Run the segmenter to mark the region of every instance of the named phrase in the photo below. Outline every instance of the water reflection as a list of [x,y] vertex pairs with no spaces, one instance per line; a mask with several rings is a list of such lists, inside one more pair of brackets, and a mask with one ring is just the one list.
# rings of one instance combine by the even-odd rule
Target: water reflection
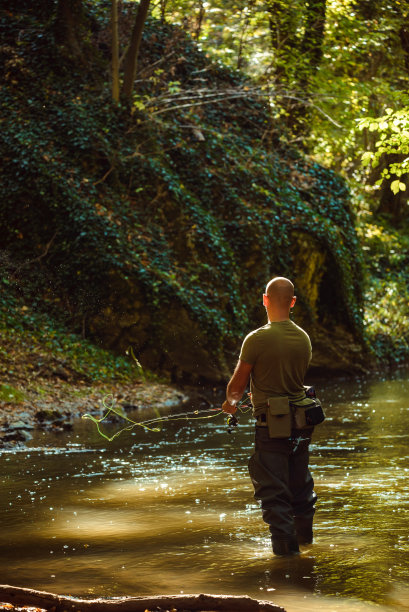
[[245,593],[282,604],[288,610],[360,610],[394,610],[409,610],[408,469],[409,384],[407,375],[393,380],[358,380],[324,384],[320,395],[326,404],[328,419],[315,433],[311,460],[319,501],[315,542],[298,557],[283,560],[272,555],[267,531],[253,497],[246,465],[252,446],[252,425],[247,417],[241,417],[237,433],[229,437],[221,417],[212,421],[168,424],[159,435],[139,430],[108,443],[98,437],[91,422],[83,422],[65,438],[38,433],[28,451],[1,454],[0,504],[3,520],[0,535],[0,566],[3,582],[78,595],[104,595],[197,592]]

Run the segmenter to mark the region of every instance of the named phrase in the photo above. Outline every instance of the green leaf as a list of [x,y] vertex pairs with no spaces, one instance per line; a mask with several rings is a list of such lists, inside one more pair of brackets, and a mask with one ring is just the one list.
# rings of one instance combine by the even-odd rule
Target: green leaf
[[392,192],[396,195],[399,192],[400,188],[400,181],[398,180],[396,180],[392,182],[390,187],[391,187]]
[[370,164],[373,158],[373,154],[374,153],[366,151],[362,156],[362,162],[363,166],[366,166]]

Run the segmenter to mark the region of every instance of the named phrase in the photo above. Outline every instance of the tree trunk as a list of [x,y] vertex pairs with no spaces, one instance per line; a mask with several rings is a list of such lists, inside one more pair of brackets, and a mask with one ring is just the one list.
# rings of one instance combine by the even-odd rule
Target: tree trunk
[[326,16],[326,0],[309,0],[308,4],[305,30],[301,46],[301,55],[306,57],[308,66],[307,71],[310,74],[316,71],[320,63],[322,58]]
[[167,4],[168,0],[160,0],[160,15],[161,15],[160,19],[162,23],[165,23],[166,11]]
[[132,94],[136,73],[138,56],[144,27],[147,16],[150,3],[150,0],[140,0],[131,37],[131,41],[125,60],[125,69],[123,87],[122,91],[125,98],[130,98]]
[[299,65],[295,87],[297,96],[299,98],[293,106],[291,114],[291,127],[293,132],[299,137],[304,138],[310,131],[310,121],[311,109],[310,105],[311,99],[311,79],[315,75],[321,61],[323,52],[323,44],[325,32],[326,8],[326,0],[309,0],[307,7],[306,21],[304,35],[300,46]]
[[353,7],[363,19],[368,20],[372,20],[376,19],[379,15],[379,11],[382,4],[382,0],[356,0]]
[[253,10],[256,0],[249,0],[246,4],[241,11],[240,20],[242,23],[240,34],[238,50],[237,61],[237,69],[243,69],[243,51],[245,43],[246,36],[249,24],[251,15],[251,11]]
[[117,0],[112,0],[111,9],[112,40],[112,97],[114,101],[119,102],[119,51],[118,28],[118,11]]
[[199,11],[197,19],[197,23],[193,34],[195,39],[198,40],[200,36],[202,26],[205,15],[205,9],[203,0],[199,0]]
[[271,44],[275,52],[274,73],[277,84],[287,85],[291,79],[290,76],[291,69],[294,65],[294,60],[299,45],[299,41],[297,37],[297,7],[292,5],[285,0],[267,0],[266,4],[268,15]]
[[83,28],[83,11],[82,0],[58,0],[56,18],[54,28],[56,42],[67,49],[67,55],[76,61],[85,63],[85,59],[80,41]]
[[[269,16],[269,25],[271,41],[275,56],[274,67],[275,87],[277,91],[277,99],[286,110],[286,122],[290,132],[300,140],[302,144],[309,132],[311,100],[310,82],[317,70],[322,58],[326,15],[326,0],[311,0],[298,3],[290,3],[285,0],[267,0],[267,9]],[[303,35],[299,34],[302,29],[302,23],[305,27]]]
[[404,51],[404,56],[405,68],[408,73],[409,73],[409,27],[406,25],[402,25],[399,32],[399,35],[401,43],[402,50]]
[[0,601],[12,604],[16,606],[27,606],[59,612],[146,612],[146,610],[160,608],[165,610],[174,608],[178,610],[226,612],[273,612],[285,612],[284,608],[267,601],[259,601],[246,596],[211,595],[207,594],[159,596],[147,597],[131,597],[111,599],[99,599],[89,600],[66,596],[61,596],[50,593],[5,585],[0,585]]

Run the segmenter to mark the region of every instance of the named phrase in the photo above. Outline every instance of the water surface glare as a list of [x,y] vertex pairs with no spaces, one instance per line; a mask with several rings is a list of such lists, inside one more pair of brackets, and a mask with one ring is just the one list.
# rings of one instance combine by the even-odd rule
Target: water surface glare
[[[108,596],[198,592],[244,594],[276,602],[290,612],[329,611],[409,610],[409,375],[403,372],[388,380],[362,379],[320,383],[320,395],[325,404],[328,419],[315,431],[311,453],[311,466],[318,496],[314,544],[304,549],[301,556],[285,559],[273,557],[268,532],[253,496],[246,465],[253,447],[253,424],[249,415],[241,416],[237,432],[229,436],[222,416],[211,420],[167,423],[159,434],[138,428],[110,443],[98,436],[92,423],[82,420],[70,434],[36,433],[29,449],[1,453],[0,502],[2,517],[0,568],[3,583],[80,596]],[[147,418],[136,413],[132,418]]]

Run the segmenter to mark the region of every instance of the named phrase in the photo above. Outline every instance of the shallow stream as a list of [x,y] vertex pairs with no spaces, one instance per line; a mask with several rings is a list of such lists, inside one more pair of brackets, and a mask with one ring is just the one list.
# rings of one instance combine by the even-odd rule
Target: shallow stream
[[[0,452],[0,505],[3,526],[0,532],[0,571],[3,583],[80,596],[107,596],[206,592],[248,595],[277,602],[289,612],[393,610],[409,610],[409,374],[403,372],[392,378],[327,381],[316,385],[327,411],[327,420],[316,429],[311,450],[311,466],[319,499],[315,525],[315,541],[299,556],[287,559],[273,557],[267,530],[253,496],[247,469],[248,458],[252,451],[252,419],[248,414],[241,416],[237,432],[228,435],[224,418],[168,422],[159,434],[136,428],[110,443],[100,437],[90,421],[80,421],[71,433],[59,434],[37,432],[26,450]],[[134,413],[133,418],[147,418],[145,411],[142,416]],[[110,433],[119,425],[111,425]]]

